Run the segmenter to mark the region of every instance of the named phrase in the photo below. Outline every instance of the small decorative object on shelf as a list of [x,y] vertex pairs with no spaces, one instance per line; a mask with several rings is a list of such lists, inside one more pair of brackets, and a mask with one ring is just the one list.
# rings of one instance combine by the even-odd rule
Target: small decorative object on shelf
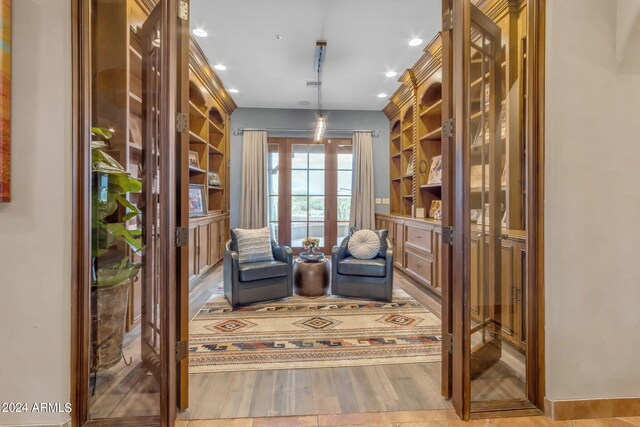
[[479,225],[484,225],[489,226],[490,224],[490,204],[486,202],[484,210],[484,214],[479,216],[477,223]]
[[208,185],[214,187],[219,187],[221,186],[221,182],[219,176],[217,172],[209,172],[208,177]]
[[204,186],[199,184],[189,184],[189,217],[205,216],[206,214],[205,206],[204,201]]
[[[483,188],[482,181],[483,169],[482,165],[472,165],[470,171],[470,188],[473,190],[478,190]],[[484,187],[487,188],[490,181],[489,178],[489,169],[490,171],[489,165],[485,164],[484,167],[484,183],[485,183]]]
[[442,180],[442,155],[437,155],[439,156],[434,156],[431,160],[430,169],[427,184],[441,184]]
[[470,212],[470,220],[473,222],[477,222],[481,215],[481,209],[471,209]]
[[142,135],[141,130],[142,124],[142,119],[132,114],[130,117],[130,142],[138,146],[142,146]]
[[428,165],[426,161],[424,160],[420,160],[419,165],[419,171],[422,176],[426,176],[428,171]]
[[429,213],[429,217],[437,220],[441,220],[442,218],[442,204],[441,200],[432,200]]
[[190,149],[188,158],[189,162],[189,166],[191,167],[200,168],[198,153],[195,151],[191,151]]
[[426,209],[424,208],[419,207],[415,208],[415,217],[418,218],[424,219],[425,217]]

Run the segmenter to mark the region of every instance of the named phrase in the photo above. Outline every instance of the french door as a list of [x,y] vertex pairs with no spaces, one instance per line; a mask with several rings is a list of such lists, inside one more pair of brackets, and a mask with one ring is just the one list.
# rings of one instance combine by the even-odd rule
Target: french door
[[269,138],[268,174],[269,210],[269,221],[273,236],[282,244],[292,247],[295,253],[302,251],[302,240],[307,237],[319,238],[319,250],[329,255],[333,246],[337,245],[348,235],[351,200],[352,172],[352,139],[326,139],[317,143],[311,139],[285,138]]
[[539,16],[526,15],[541,2],[531,0],[525,9],[505,7],[505,14],[491,8],[489,17],[470,0],[443,0],[443,96],[451,98],[451,105],[442,105],[448,120],[443,124],[450,146],[454,201],[448,217],[453,235],[451,290],[443,293],[443,336],[448,350],[443,358],[443,394],[451,397],[456,413],[465,420],[506,411],[515,414],[539,413],[543,354],[538,344],[542,332],[537,329],[542,312],[539,303],[538,270],[537,219],[541,212],[530,200],[537,199],[541,179],[528,154],[538,152],[538,140],[530,137],[532,129],[539,129],[538,116],[527,113],[539,98],[539,87],[528,82],[541,52],[530,49],[532,36],[539,37]]

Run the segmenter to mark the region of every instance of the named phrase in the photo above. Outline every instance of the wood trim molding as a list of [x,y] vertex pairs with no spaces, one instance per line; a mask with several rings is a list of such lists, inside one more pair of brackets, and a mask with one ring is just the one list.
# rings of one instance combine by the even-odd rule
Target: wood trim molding
[[554,420],[561,421],[579,419],[591,419],[621,417],[635,417],[640,416],[640,397],[632,398],[612,398],[596,399],[574,400],[557,400],[545,399],[545,415]]
[[211,67],[210,63],[202,49],[195,39],[191,35],[189,46],[189,63],[194,73],[205,85],[213,97],[225,110],[229,115],[238,107],[235,102],[226,90],[222,82],[219,77]]

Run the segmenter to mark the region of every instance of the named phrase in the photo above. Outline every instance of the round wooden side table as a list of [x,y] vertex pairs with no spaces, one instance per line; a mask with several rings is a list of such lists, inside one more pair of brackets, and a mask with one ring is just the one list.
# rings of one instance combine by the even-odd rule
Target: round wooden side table
[[304,296],[320,296],[326,294],[329,286],[330,274],[330,268],[327,258],[323,258],[318,261],[312,262],[298,258],[294,261],[293,270],[293,280],[295,293]]

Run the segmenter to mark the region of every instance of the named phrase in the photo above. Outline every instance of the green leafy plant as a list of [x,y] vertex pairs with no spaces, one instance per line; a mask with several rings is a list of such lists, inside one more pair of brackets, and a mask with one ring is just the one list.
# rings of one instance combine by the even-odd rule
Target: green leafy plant
[[[140,192],[142,188],[142,183],[140,179],[134,177],[111,156],[104,151],[113,135],[110,131],[102,128],[92,128],[93,139],[91,143],[92,153],[92,248],[93,270],[93,286],[111,286],[119,284],[136,276],[140,268],[140,264],[132,262],[132,256],[142,250],[141,230],[127,228],[126,222],[140,214],[140,210],[126,198],[127,194]],[[124,251],[114,251],[113,248],[118,242],[122,242],[131,249],[130,253],[125,255]],[[98,263],[97,259],[103,256],[109,260],[104,263]],[[120,213],[123,208],[124,214]]]

